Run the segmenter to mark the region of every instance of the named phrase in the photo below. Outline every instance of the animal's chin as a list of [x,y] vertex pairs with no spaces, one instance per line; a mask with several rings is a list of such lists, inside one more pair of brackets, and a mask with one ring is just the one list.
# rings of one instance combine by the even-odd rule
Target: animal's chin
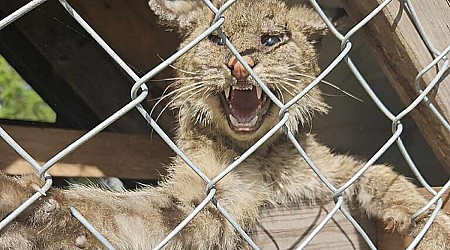
[[260,87],[248,84],[247,82],[238,82],[237,84],[225,89],[223,94],[220,95],[221,101],[229,127],[235,132],[239,134],[245,134],[249,135],[256,132],[260,128],[264,121],[271,105],[271,101],[270,100]]

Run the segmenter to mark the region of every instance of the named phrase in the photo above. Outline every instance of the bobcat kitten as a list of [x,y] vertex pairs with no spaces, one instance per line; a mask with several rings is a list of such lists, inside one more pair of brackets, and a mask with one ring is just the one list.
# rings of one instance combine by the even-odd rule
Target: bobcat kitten
[[[3,230],[0,239],[0,249],[101,249],[102,245],[70,214],[69,207],[75,207],[118,249],[147,249],[156,245],[205,199],[206,183],[179,158],[174,158],[167,175],[158,187],[146,187],[134,192],[114,192],[86,187],[77,187],[67,190],[53,189]],[[179,109],[179,127],[176,137],[177,144],[196,165],[211,179],[218,175],[248,148],[279,122],[279,109],[224,44],[224,40],[215,31],[175,63],[177,78],[172,95],[172,107]],[[280,0],[238,0],[224,13],[225,21],[222,29],[247,63],[281,101],[286,102],[302,90],[311,80],[304,75],[315,76],[320,72],[315,45],[326,32],[326,26],[313,10],[303,6],[288,7]],[[217,200],[245,230],[252,230],[261,208],[266,205],[288,205],[317,200],[332,200],[332,193],[319,179],[280,129],[260,148],[215,186]],[[393,230],[405,235],[417,235],[429,215],[419,217],[416,225],[412,225],[410,217],[428,201],[418,195],[413,184],[384,165],[374,165],[342,194],[350,206],[356,206],[373,218],[381,220]],[[302,126],[309,122],[314,112],[326,113],[327,108],[318,89],[314,88],[289,109],[288,127],[323,174],[336,186],[340,186],[364,164],[350,156],[333,154],[329,148],[318,143],[311,134],[301,132]],[[211,203],[167,245],[167,249],[238,249],[249,247]],[[202,1],[188,0],[150,0],[149,5],[166,26],[178,30],[185,38],[182,47],[209,27],[214,15]],[[14,179],[0,175],[0,216],[4,217],[35,192],[31,186],[36,180],[29,178]],[[450,249],[450,219],[441,212],[420,244],[419,249]],[[223,5],[222,1],[213,1],[216,6]]]

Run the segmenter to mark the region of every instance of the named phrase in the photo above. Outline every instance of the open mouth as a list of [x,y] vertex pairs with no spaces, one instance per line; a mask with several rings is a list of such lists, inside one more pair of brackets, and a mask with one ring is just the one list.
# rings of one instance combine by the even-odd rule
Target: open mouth
[[270,107],[271,101],[263,91],[261,87],[252,85],[245,82],[239,83],[237,84],[226,88],[221,96],[222,103],[224,107],[225,112],[230,128],[239,133],[247,133],[256,131],[261,126]]

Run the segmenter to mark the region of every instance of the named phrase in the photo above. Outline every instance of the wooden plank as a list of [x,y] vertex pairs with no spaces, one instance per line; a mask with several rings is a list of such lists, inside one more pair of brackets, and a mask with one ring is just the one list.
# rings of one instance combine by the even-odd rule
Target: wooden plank
[[[334,204],[331,202],[327,204],[319,203],[311,206],[307,205],[300,207],[283,207],[279,208],[267,207],[261,213],[261,217],[259,221],[259,225],[252,234],[252,237],[261,249],[295,249],[318,225],[333,208]],[[370,249],[350,222],[339,212],[333,218],[313,240],[309,245],[307,249],[331,249],[338,250],[343,249]],[[385,231],[383,225],[358,214],[352,214],[380,250],[390,250],[405,249],[413,239],[410,237],[403,237],[398,234]],[[443,196],[444,202],[443,212],[450,215],[450,191]],[[431,199],[431,195],[423,188],[418,188],[418,191],[426,198]]]
[[[325,204],[317,204],[312,206],[306,205],[302,207],[267,208],[262,211],[258,228],[252,233],[252,237],[261,249],[296,249],[301,243],[322,221],[332,209],[335,203],[331,203]],[[370,249],[351,223],[338,211],[335,215],[312,241],[308,245],[307,249],[332,249],[336,250],[357,249]],[[372,240],[376,241],[376,230],[375,223],[362,216],[356,215],[355,217],[371,238]]]
[[[413,238],[409,237],[400,237],[397,233],[385,232],[383,223],[378,223],[377,228],[377,241],[379,249],[387,250],[406,249],[408,245],[412,242]],[[448,190],[443,197],[444,205],[442,211],[446,214],[450,216],[450,193]],[[431,199],[432,197],[426,189],[419,189],[420,193],[426,198]]]
[[[386,8],[363,28],[368,43],[372,48],[384,71],[405,105],[409,105],[418,95],[414,86],[414,80],[417,74],[432,61],[432,57],[417,32],[410,18],[400,7],[400,1],[392,1]],[[450,5],[448,0],[431,0],[427,1],[413,1],[414,6],[425,29],[436,48],[441,51],[450,45],[450,17]],[[440,124],[432,113],[422,104],[412,112],[412,116],[443,166],[450,172],[450,133]],[[450,121],[450,77],[447,76],[437,89],[430,96],[445,118]],[[343,0],[344,7],[351,18],[357,21],[362,19],[372,10],[382,2],[382,0],[375,0],[359,1]],[[435,69],[425,75],[423,84],[428,84],[436,73]]]
[[[163,165],[168,164],[173,153],[165,143],[156,134],[152,137],[124,134],[100,133],[63,159],[50,169],[50,174],[57,176],[84,176],[91,177],[112,176],[129,179],[160,179],[160,175],[165,173]],[[10,126],[2,125],[3,129],[12,137],[33,157],[41,164],[47,161],[68,145],[86,133],[81,131],[46,128]],[[24,174],[33,172],[32,167],[24,160],[4,141],[0,139],[0,170],[10,174]]]

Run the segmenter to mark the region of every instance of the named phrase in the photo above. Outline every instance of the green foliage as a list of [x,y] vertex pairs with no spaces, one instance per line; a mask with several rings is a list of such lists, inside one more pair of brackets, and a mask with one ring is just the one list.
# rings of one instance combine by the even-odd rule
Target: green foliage
[[24,80],[20,76],[8,63],[4,58],[0,56],[0,118],[7,119],[20,120],[35,121],[48,122],[52,123],[56,121],[56,114]]

